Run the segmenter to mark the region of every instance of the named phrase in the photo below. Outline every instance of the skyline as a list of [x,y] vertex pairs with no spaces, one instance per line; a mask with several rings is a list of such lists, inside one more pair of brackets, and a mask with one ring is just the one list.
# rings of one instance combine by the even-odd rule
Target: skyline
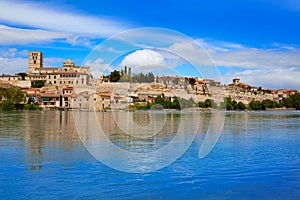
[[[196,41],[198,46],[174,39],[173,43],[166,44],[166,48],[174,51],[197,64],[199,68],[211,65],[199,58],[202,48],[207,52],[219,70],[224,83],[228,83],[237,76],[242,82],[265,88],[276,89],[284,88],[300,90],[300,40],[300,29],[297,25],[300,21],[300,3],[291,0],[281,1],[262,0],[242,1],[232,0],[224,2],[215,0],[207,2],[203,1],[154,1],[148,2],[130,1],[130,3],[121,1],[95,1],[74,2],[66,0],[47,3],[38,3],[34,1],[0,1],[0,74],[5,73],[12,74],[27,71],[27,51],[38,50],[44,52],[45,66],[61,66],[64,60],[71,59],[78,65],[84,63],[90,52],[102,42],[113,36],[146,27],[155,27],[173,30],[186,35]],[[168,58],[164,54],[158,55],[150,51],[143,51],[135,52],[135,56],[129,55],[124,56],[119,62],[132,64],[147,60],[153,60],[154,64],[166,64]],[[99,58],[97,66],[108,66],[105,59]],[[156,34],[155,37],[165,39],[165,34]],[[116,50],[111,48],[105,50],[110,51]],[[133,41],[137,38],[133,37]]]

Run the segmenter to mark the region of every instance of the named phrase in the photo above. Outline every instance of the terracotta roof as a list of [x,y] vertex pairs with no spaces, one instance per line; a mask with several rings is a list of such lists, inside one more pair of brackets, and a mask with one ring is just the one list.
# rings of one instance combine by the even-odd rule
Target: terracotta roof
[[27,93],[26,96],[29,97],[34,97],[38,95],[35,93]]
[[41,74],[30,74],[26,76],[31,77],[40,77],[41,76],[45,77],[47,75]]
[[70,94],[63,94],[62,97],[74,97],[76,95]]
[[66,87],[64,88],[62,89],[64,90],[73,90],[73,87]]
[[96,93],[101,96],[111,97],[113,95],[109,93]]
[[60,95],[59,94],[49,93],[41,93],[41,96],[44,97],[59,97]]
[[29,88],[28,91],[39,91],[41,89],[37,88]]
[[55,67],[57,68],[53,67],[48,67],[46,68],[41,68],[40,71],[43,70],[47,70],[45,71],[50,70],[59,70],[60,68]]
[[18,78],[20,76],[16,75],[1,75],[0,77],[14,77]]
[[48,73],[44,75],[55,75],[68,74],[83,75],[87,73],[78,72],[66,71],[68,72],[60,71],[56,71],[58,72]]

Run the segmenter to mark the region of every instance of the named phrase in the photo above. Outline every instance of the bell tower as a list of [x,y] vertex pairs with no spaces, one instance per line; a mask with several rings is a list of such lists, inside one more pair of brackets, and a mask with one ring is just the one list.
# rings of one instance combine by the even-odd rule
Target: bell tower
[[39,69],[42,69],[43,67],[43,53],[39,51],[32,51],[28,53],[28,73],[31,73]]

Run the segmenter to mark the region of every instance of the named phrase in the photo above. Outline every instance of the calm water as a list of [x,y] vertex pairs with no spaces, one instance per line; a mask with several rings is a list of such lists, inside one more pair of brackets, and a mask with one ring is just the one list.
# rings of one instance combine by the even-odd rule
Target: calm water
[[[202,122],[198,132],[191,145],[184,154],[171,165],[151,173],[127,173],[114,170],[98,161],[84,147],[74,127],[73,112],[40,111],[36,112],[24,112],[0,113],[0,199],[300,199],[300,112],[293,111],[269,112],[228,112],[222,134],[212,151],[203,159],[198,159],[198,153],[204,138],[212,113],[206,112],[196,113]],[[138,152],[145,152],[160,149],[174,138],[182,118],[181,113],[167,113],[166,123],[156,137],[137,138],[124,134],[111,117],[111,113],[98,113],[97,118],[107,135],[114,144],[127,151]],[[146,113],[131,113],[134,123],[141,125],[148,125],[150,116]],[[93,141],[89,134],[80,138],[87,142]],[[195,122],[191,119],[183,122],[192,127]],[[120,160],[108,153],[112,162]],[[186,133],[185,138],[194,137],[194,134]],[[126,116],[120,115],[120,121],[125,120]],[[158,114],[155,123],[161,121]],[[185,117],[189,118],[190,113],[184,113]]]

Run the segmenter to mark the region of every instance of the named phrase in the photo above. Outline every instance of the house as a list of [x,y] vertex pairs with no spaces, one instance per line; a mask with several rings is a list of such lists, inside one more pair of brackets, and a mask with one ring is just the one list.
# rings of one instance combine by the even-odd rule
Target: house
[[26,102],[29,103],[35,103],[39,105],[42,105],[43,101],[42,103],[41,93],[39,88],[30,88],[25,91],[26,93]]
[[232,80],[234,85],[239,85],[240,83],[240,79],[239,78],[235,78]]
[[0,77],[0,81],[3,83],[7,83],[20,88],[23,89],[29,88],[31,87],[31,83],[30,81],[22,80],[22,77],[18,75],[1,75]]
[[41,93],[42,105],[43,107],[48,108],[60,107],[60,96],[59,94],[51,93]]
[[165,85],[165,88],[172,89],[185,89],[187,84],[186,84],[187,82],[185,77],[177,76],[158,76],[156,82],[157,83]]
[[111,107],[112,103],[113,103],[112,94],[106,93],[90,93],[87,91],[83,91],[85,92],[80,92],[82,93],[72,95],[72,109],[96,111],[105,111],[112,108]]

